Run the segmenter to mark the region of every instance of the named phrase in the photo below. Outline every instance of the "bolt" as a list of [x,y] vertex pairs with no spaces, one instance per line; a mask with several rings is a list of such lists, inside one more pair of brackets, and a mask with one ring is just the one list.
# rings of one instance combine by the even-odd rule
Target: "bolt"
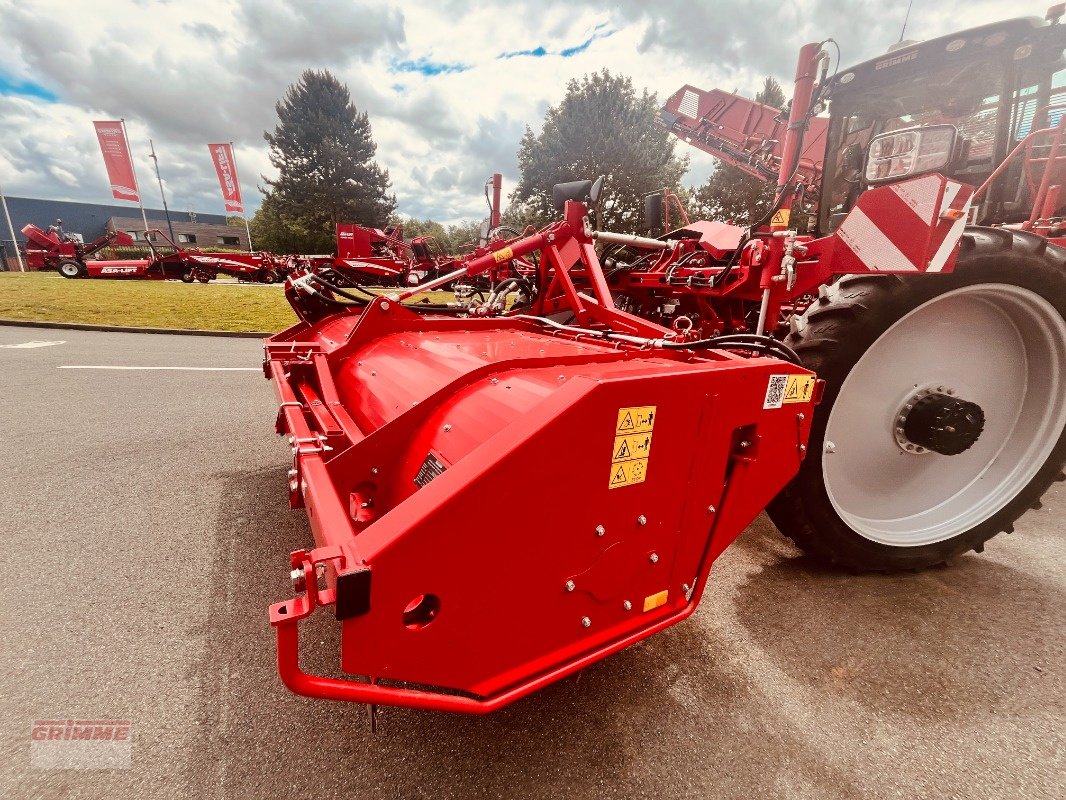
[[590,617],[584,617],[580,620],[583,627],[587,628],[591,627],[592,623]]
[[559,375],[558,378],[559,381],[565,381],[565,375]]
[[383,311],[387,311],[390,307],[390,303],[387,301],[383,301],[381,304],[381,308]]
[[709,505],[707,511],[708,509],[708,513],[712,514],[716,512],[716,508],[712,505]]
[[827,454],[831,454],[836,452],[836,448],[835,444],[831,441],[826,441],[824,449]]
[[751,446],[751,445],[750,441],[744,440],[740,442],[740,448],[745,449]]
[[443,427],[444,432],[448,432],[452,429],[452,425],[450,424],[445,424]]
[[596,525],[595,531],[597,536],[601,536],[605,535],[605,527],[602,525]]
[[372,467],[370,471],[372,475],[378,475],[379,473],[379,468],[375,467]]
[[799,447],[800,452],[806,452],[807,448],[806,445],[801,444]]
[[801,413],[800,412],[797,416],[797,420],[801,421],[805,420],[805,414]]
[[647,518],[643,515],[639,515],[637,519],[637,521],[638,525],[643,526],[647,524]]
[[626,611],[630,611],[632,608],[632,604],[629,600],[625,600],[623,603],[623,609]]
[[650,554],[649,558],[650,562],[654,564],[659,562],[659,558],[658,554],[654,552]]
[[303,592],[305,588],[305,576],[302,569],[293,569],[290,573],[290,577],[294,592],[299,593]]
[[569,580],[565,583],[565,587],[568,592],[573,592],[577,586],[573,580]]
[[905,423],[907,418],[903,415],[898,416],[898,422],[903,423]]

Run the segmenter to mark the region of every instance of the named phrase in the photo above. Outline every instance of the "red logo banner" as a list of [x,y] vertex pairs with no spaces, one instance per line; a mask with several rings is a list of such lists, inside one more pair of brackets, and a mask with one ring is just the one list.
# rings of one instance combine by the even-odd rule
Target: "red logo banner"
[[104,160],[114,199],[138,202],[139,196],[132,162],[121,121],[93,121]]
[[208,145],[222,192],[226,212],[244,213],[243,201],[240,187],[236,172],[232,146],[227,143]]

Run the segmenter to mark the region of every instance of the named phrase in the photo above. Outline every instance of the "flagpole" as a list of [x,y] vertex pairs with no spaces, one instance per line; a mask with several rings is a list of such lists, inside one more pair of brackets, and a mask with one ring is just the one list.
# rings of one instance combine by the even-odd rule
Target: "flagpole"
[[2,204],[7,226],[12,239],[20,271],[25,272],[25,267],[15,234],[5,196],[0,186],[0,204]]
[[150,138],[150,145],[151,151],[150,156],[153,160],[161,195],[163,206],[167,221],[169,234],[172,242],[176,244],[176,238],[174,233],[159,169],[157,156],[154,149],[154,142]]
[[[230,151],[233,155],[233,165],[234,175],[239,189],[241,188],[239,173],[236,162],[234,143],[230,141]],[[248,246],[249,252],[253,252],[249,223],[246,210],[241,213],[245,224],[248,241]],[[244,204],[243,197],[243,190],[241,190],[242,200],[242,208]]]
[[138,203],[142,214],[142,219],[147,237],[148,224],[137,177],[136,170],[129,141],[124,118],[120,119],[131,168],[138,199]]

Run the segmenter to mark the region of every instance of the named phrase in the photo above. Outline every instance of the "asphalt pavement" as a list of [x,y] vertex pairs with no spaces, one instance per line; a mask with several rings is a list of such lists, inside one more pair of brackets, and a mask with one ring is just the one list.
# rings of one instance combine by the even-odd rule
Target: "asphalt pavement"
[[[691,619],[496,714],[479,718],[382,708],[373,734],[364,707],[295,698],[277,680],[266,606],[289,595],[287,553],[311,542],[306,520],[286,505],[287,447],[272,434],[276,405],[260,371],[258,341],[2,327],[0,331],[0,526],[3,532],[0,648],[0,796],[11,798],[93,797],[536,798],[840,797],[1061,798],[1066,795],[1066,537],[1066,484],[1058,484],[1016,530],[946,568],[898,576],[855,576],[825,571],[804,558],[761,516],[717,563],[701,607]],[[127,719],[133,727],[130,769],[48,771],[30,764],[30,724],[40,719]],[[335,634],[327,617],[303,639],[307,664],[332,656]]]

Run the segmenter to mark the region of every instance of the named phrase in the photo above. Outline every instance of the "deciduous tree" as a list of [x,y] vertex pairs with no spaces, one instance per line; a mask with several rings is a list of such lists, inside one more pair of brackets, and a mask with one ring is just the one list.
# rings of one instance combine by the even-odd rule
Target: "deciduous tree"
[[638,96],[630,77],[613,75],[605,70],[568,82],[566,94],[560,104],[548,109],[540,134],[527,127],[518,152],[521,181],[510,198],[541,224],[559,215],[552,205],[552,186],[557,183],[607,175],[606,190],[601,208],[603,227],[614,230],[637,232],[641,226],[642,194],[666,187],[676,189],[687,167],[688,158],[675,156],[673,139],[654,119],[658,104],[654,95],[645,90]]

